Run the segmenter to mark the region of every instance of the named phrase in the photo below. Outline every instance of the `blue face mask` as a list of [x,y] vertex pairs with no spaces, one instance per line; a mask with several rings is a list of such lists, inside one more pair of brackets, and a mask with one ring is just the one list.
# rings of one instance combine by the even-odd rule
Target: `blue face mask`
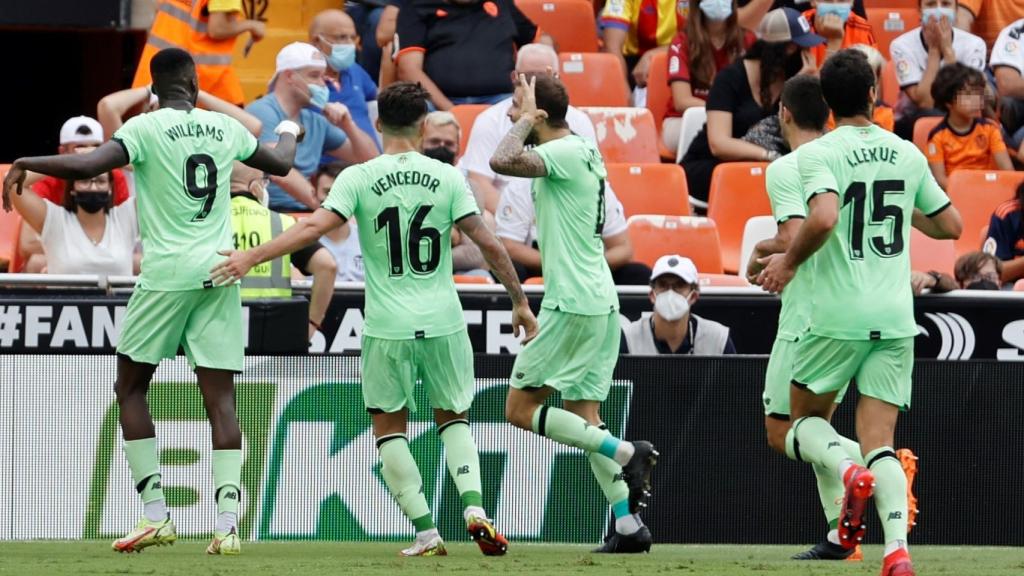
[[329,96],[329,92],[326,87],[318,84],[307,84],[308,89],[311,97],[310,105],[318,109],[323,109],[328,104]]
[[940,7],[937,8],[926,8],[922,9],[922,24],[925,24],[931,21],[939,22],[940,18],[946,18],[952,25],[955,21],[956,14],[954,8]]
[[353,44],[333,44],[331,53],[327,58],[327,62],[331,68],[337,71],[344,71],[351,67],[355,61],[356,53],[356,46]]
[[699,3],[699,8],[706,18],[712,21],[725,21],[732,13],[732,0],[704,0]]
[[845,25],[851,12],[852,4],[848,3],[829,3],[819,2],[816,7],[817,15],[824,16],[831,14],[838,16],[843,24]]

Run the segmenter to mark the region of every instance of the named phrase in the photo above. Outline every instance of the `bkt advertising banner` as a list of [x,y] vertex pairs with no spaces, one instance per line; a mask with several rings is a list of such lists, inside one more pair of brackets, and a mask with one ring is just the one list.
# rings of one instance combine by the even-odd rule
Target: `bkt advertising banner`
[[[254,539],[407,539],[414,530],[389,494],[381,476],[369,416],[362,405],[357,357],[285,358],[248,357],[244,374],[236,380],[238,412],[244,443],[242,537]],[[12,356],[6,356],[0,390],[0,461],[11,465],[0,466],[0,539],[61,538],[116,538],[132,527],[142,511],[123,452],[114,393],[115,358],[103,356]],[[504,422],[505,379],[480,379],[470,417],[481,460],[485,507],[506,535],[516,540],[595,542],[601,537],[608,509],[583,453],[516,429]],[[159,443],[163,488],[181,536],[198,537],[212,533],[215,511],[209,427],[195,379],[183,357],[159,367],[148,395]],[[424,480],[424,491],[444,536],[455,539],[466,537],[458,494],[448,473],[427,398],[422,394],[419,411],[411,415],[408,436]],[[624,433],[632,386],[617,380],[602,413],[616,435]]]

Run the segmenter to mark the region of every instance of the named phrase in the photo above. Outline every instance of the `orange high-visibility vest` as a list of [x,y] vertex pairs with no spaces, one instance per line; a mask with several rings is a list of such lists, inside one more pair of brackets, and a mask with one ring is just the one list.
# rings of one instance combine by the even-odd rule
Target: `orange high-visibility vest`
[[214,40],[208,34],[209,14],[205,9],[210,0],[160,0],[133,82],[133,87],[147,86],[152,83],[149,66],[153,56],[162,49],[176,47],[188,51],[195,61],[200,88],[230,103],[244,104],[244,95],[239,79],[230,65],[236,39]]

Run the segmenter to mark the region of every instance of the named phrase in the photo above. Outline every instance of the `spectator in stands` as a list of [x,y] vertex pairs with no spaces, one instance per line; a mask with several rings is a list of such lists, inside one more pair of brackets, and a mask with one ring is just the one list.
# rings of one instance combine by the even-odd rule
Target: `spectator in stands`
[[30,261],[26,271],[56,274],[89,274],[130,276],[135,271],[133,255],[139,236],[134,197],[114,206],[112,190],[113,174],[105,173],[88,180],[69,182],[60,205],[27,192],[11,194],[12,204],[32,230],[39,234],[45,255],[45,270],[36,262]]
[[1024,52],[1024,43],[1020,40],[1024,32],[1024,19],[1020,19],[1007,26],[999,35],[993,46],[989,63],[993,72],[1002,108],[1001,122],[1010,135],[1009,143],[1015,150],[1024,144]]
[[1024,14],[1024,0],[962,0],[958,3],[957,20],[956,24],[959,29],[971,32],[982,38],[988,47],[994,51],[994,44],[1001,32]]
[[[351,17],[355,25],[357,33],[362,39],[359,46],[358,62],[371,78],[378,79],[380,71],[382,52],[382,46],[376,42],[376,33],[383,15],[392,2],[363,2],[356,0],[347,0],[344,4],[344,12]],[[397,15],[397,3],[401,0],[391,0],[396,3],[393,14]],[[393,30],[388,39],[389,42],[393,36]]]
[[305,130],[304,139],[298,144],[293,170],[284,178],[272,177],[269,188],[271,209],[282,211],[309,211],[319,205],[310,182],[320,163],[323,153],[353,164],[375,158],[379,153],[375,140],[357,125],[347,107],[339,102],[328,102],[329,92],[324,82],[326,60],[320,50],[309,44],[296,42],[283,47],[276,57],[276,71],[268,86],[270,93],[250,104],[245,110],[262,121],[263,129],[259,137],[260,142],[276,142],[277,136],[272,129],[285,119],[298,122]]
[[978,251],[973,251],[960,256],[955,263],[954,270],[956,282],[959,288],[970,290],[999,290],[1003,284],[1011,284],[1015,279],[1008,279],[1003,263],[1000,259],[989,253]]
[[241,0],[158,0],[154,17],[132,86],[136,88],[150,85],[152,81],[150,74],[150,60],[160,50],[171,46],[181,48],[189,52],[195,61],[199,85],[201,89],[235,105],[242,106],[245,99],[239,79],[231,65],[236,37],[248,33],[250,44],[262,40],[266,32],[265,25],[262,21],[246,19]]
[[953,63],[942,68],[938,73],[931,87],[932,97],[936,107],[946,112],[945,119],[930,132],[926,152],[929,164],[937,182],[945,189],[948,183],[948,176],[958,169],[988,169],[1013,170],[1012,164],[998,124],[982,117],[982,110],[984,106],[985,79],[981,72],[959,63]]
[[[241,280],[241,295],[243,299],[266,298],[292,298],[290,264],[305,276],[313,276],[308,313],[309,339],[319,329],[331,300],[337,266],[331,253],[317,242],[288,255],[252,268]],[[275,212],[265,207],[267,185],[269,181],[262,172],[237,161],[233,165],[230,183],[231,209],[231,219],[235,250],[245,250],[268,242],[295,223],[291,216]]]
[[[102,98],[97,105],[97,115],[105,133],[114,134],[126,120],[140,113],[155,111],[159,106],[157,99],[148,86],[117,91]],[[241,108],[200,89],[197,99],[198,107],[228,115],[240,122],[247,130],[258,137],[262,130],[262,124],[259,119]]]
[[931,88],[938,71],[943,65],[959,62],[980,71],[984,70],[986,59],[986,48],[983,39],[968,32],[954,28],[957,5],[956,0],[920,0],[921,18],[922,25],[894,39],[890,46],[891,57],[895,64],[897,76],[901,89],[901,97],[896,109],[896,133],[906,139],[912,139],[914,124],[919,117],[941,115],[941,111],[935,109],[931,94]]
[[[529,185],[527,180],[497,175],[490,167],[489,162],[499,143],[513,126],[507,114],[513,102],[510,97],[482,111],[475,120],[463,156],[459,159],[458,167],[465,172],[470,183],[485,209],[496,215],[501,192],[512,182],[522,181]],[[557,74],[559,67],[559,57],[550,46],[536,43],[523,46],[517,54],[515,69],[512,76],[523,74],[528,76]],[[593,124],[585,113],[570,105],[567,111],[566,118],[571,132],[591,140],[596,144],[597,140]]]
[[[325,82],[329,92],[328,102],[339,102],[346,106],[358,127],[364,132],[372,137],[380,151],[380,145],[375,128],[370,118],[369,105],[376,106],[377,85],[372,77],[355,61],[357,46],[359,39],[353,19],[343,11],[335,9],[329,9],[321,12],[314,17],[310,25],[309,34],[310,43],[318,48],[325,56],[328,66],[325,72]],[[329,157],[323,157],[320,163],[329,163],[333,159]]]
[[456,104],[494,104],[510,97],[513,91],[512,75],[516,49],[532,42],[537,34],[537,28],[515,5],[512,0],[406,0],[398,14],[397,27],[398,49],[395,56],[398,80],[420,83],[430,94],[435,109],[447,110]]
[[[350,218],[345,224],[329,232],[320,238],[320,244],[330,252],[337,265],[336,272],[336,280],[342,282],[364,282],[364,267],[358,235],[358,227],[355,218]],[[350,165],[343,162],[335,162],[319,166],[312,180],[318,202],[322,203],[327,197],[334,182],[339,174]]]
[[1024,182],[1016,190],[1015,198],[1004,202],[997,207],[990,219],[987,238],[982,248],[985,253],[993,255],[1002,262],[1001,278],[1003,283],[1010,283],[1024,277],[1024,228]]
[[825,38],[827,42],[811,49],[819,68],[827,58],[842,49],[860,44],[878,48],[870,23],[863,17],[852,12],[852,0],[812,0],[813,8],[804,12],[804,16],[812,25],[812,30]]
[[758,29],[758,39],[742,58],[721,70],[715,78],[707,100],[707,125],[696,137],[682,161],[686,174],[691,202],[699,208],[705,208],[713,170],[722,161],[770,161],[778,157],[778,153],[742,139],[752,127],[765,118],[777,114],[779,94],[785,81],[796,74],[814,72],[816,68],[808,49],[826,42],[824,38],[809,31],[811,26],[800,13],[787,7],[768,12]]
[[677,148],[682,115],[689,107],[704,107],[713,80],[718,72],[741,57],[755,41],[754,35],[739,26],[734,2],[727,5],[717,0],[704,0],[688,16],[684,30],[680,30],[670,43],[667,75],[672,97],[663,125],[663,138],[667,147],[673,151]]
[[[540,254],[537,243],[536,217],[529,179],[516,178],[505,187],[495,216],[496,224],[496,234],[502,242],[514,264],[521,281],[531,277],[543,276]],[[642,285],[648,283],[650,270],[646,265],[632,261],[633,249],[627,230],[627,224],[622,205],[606,182],[604,201],[605,211],[605,221],[602,234],[605,250],[605,257],[616,285]]]
[[654,307],[653,315],[634,321],[625,327],[619,352],[629,354],[670,354],[711,355],[735,354],[736,350],[729,334],[729,328],[717,322],[706,319],[690,312],[700,297],[698,271],[690,259],[677,255],[666,255],[658,259],[650,278],[650,300]]
[[960,288],[955,279],[946,274],[935,271],[924,272],[913,270],[911,273],[911,284],[913,295],[921,295],[926,289],[932,294],[945,293]]

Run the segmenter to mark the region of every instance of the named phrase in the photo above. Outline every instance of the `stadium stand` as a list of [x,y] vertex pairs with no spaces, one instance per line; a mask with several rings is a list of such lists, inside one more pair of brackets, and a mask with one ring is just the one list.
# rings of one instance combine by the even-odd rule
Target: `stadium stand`
[[608,173],[608,181],[622,204],[626,218],[639,214],[662,214],[672,216],[689,216],[690,211],[685,174],[680,166],[673,164],[635,164],[609,163],[606,166]]
[[598,37],[593,5],[587,0],[516,0],[516,6],[544,32],[552,36],[555,42],[555,49],[561,52],[598,52]]
[[634,248],[634,260],[653,266],[658,258],[666,254],[678,253],[689,258],[693,261],[699,272],[710,274],[723,274],[721,251],[718,233],[714,221],[701,217],[653,215],[635,215],[628,219],[628,232]]
[[993,212],[1000,203],[1013,198],[1015,189],[1024,179],[1024,173],[1008,171],[960,170],[950,175],[947,192],[953,204],[960,212],[964,222],[962,237],[955,242],[957,256],[980,248],[979,237],[982,229],[988,226]]
[[723,266],[728,273],[737,273],[740,268],[740,254],[744,229],[748,219],[756,216],[771,215],[771,207],[765,186],[765,169],[768,164],[761,162],[731,162],[718,165],[713,172],[708,199],[708,217],[716,223],[721,242]]
[[694,139],[706,124],[707,118],[706,108],[694,106],[689,108],[683,113],[678,144],[674,161],[678,164],[685,155]]
[[954,241],[933,239],[916,229],[912,228],[910,242],[911,266],[913,270],[924,272],[935,271],[952,276],[957,255]]
[[895,62],[887,60],[883,70],[881,79],[882,101],[890,106],[894,106],[899,99],[900,91],[898,79],[896,72]]
[[671,94],[669,86],[667,69],[668,63],[667,53],[654,54],[651,60],[650,72],[648,78],[646,106],[651,112],[659,132],[658,145],[660,153],[662,159],[671,160],[676,157],[676,151],[672,150],[665,146],[663,138],[661,138],[662,126],[671,98]]
[[629,106],[629,92],[624,69],[621,60],[614,55],[605,53],[563,53],[559,54],[561,65],[560,77],[568,92],[571,104],[578,107],[589,106],[601,106],[624,107]]
[[449,110],[455,117],[460,127],[461,132],[458,157],[465,153],[469,137],[474,123],[477,116],[489,107],[489,105],[483,104],[467,104],[454,106]]
[[914,124],[913,139],[914,144],[925,154],[930,132],[944,119],[940,116],[934,116],[932,117],[922,117],[916,120]]
[[699,285],[702,287],[750,287],[749,283],[744,277],[730,274],[707,274],[701,273],[699,276]]
[[[866,8],[868,21],[871,25],[874,36],[878,44],[877,48],[885,57],[889,59],[889,46],[895,38],[915,28],[920,25],[920,10],[915,2],[907,7],[873,6]],[[887,0],[891,2],[895,0]]]
[[744,226],[740,254],[738,275],[744,276],[752,254],[757,243],[761,241],[774,237],[778,229],[774,216],[756,216],[748,219]]
[[493,284],[493,281],[489,277],[476,275],[469,275],[455,274],[453,277],[455,284]]
[[599,147],[605,162],[656,163],[660,160],[657,142],[659,137],[653,117],[646,108],[583,107],[582,109],[590,118],[594,125]]

